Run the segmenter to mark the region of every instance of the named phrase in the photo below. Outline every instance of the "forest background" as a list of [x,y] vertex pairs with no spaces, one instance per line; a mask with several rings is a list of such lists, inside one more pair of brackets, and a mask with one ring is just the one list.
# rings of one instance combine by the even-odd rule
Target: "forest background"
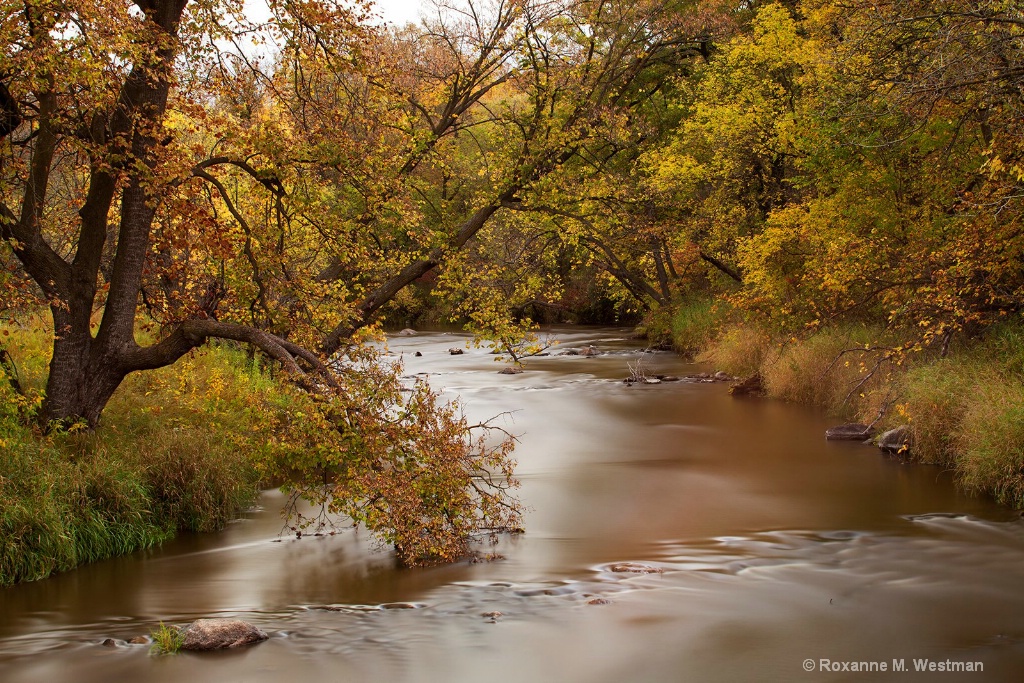
[[158,542],[180,529],[216,529],[271,481],[316,504],[320,514],[289,518],[297,534],[340,512],[376,531],[407,564],[449,560],[471,551],[481,532],[516,532],[521,522],[509,438],[490,425],[470,425],[424,385],[407,392],[366,342],[384,325],[455,321],[518,363],[535,349],[538,322],[638,322],[650,339],[737,375],[758,375],[770,396],[817,404],[878,427],[909,425],[914,441],[904,456],[949,467],[965,487],[1024,508],[1024,332],[1021,327],[1024,172],[1024,14],[1009,0],[808,1],[792,2],[513,0],[453,5],[403,28],[382,25],[369,4],[271,0],[267,17],[253,20],[242,3],[217,0],[3,0],[0,21],[0,356],[5,374],[0,386],[0,583],[24,580]]

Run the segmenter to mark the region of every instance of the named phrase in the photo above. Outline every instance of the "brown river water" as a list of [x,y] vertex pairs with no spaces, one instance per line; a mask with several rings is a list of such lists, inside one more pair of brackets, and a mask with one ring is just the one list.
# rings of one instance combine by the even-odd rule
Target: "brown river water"
[[[389,340],[409,375],[424,373],[449,397],[461,396],[472,420],[512,412],[503,424],[521,438],[516,454],[527,533],[499,543],[502,560],[403,570],[364,533],[349,531],[333,537],[281,537],[281,493],[267,491],[260,507],[218,534],[185,536],[154,550],[95,564],[43,581],[0,590],[0,683],[352,681],[586,681],[1024,681],[1024,521],[1015,513],[956,491],[948,475],[934,468],[899,464],[866,445],[824,441],[829,419],[809,410],[768,400],[733,400],[724,384],[674,383],[631,387],[620,382],[642,353],[623,330],[559,328],[555,353],[593,343],[603,355],[535,357],[522,375],[506,376],[483,348],[451,357],[448,347],[466,347],[466,335],[439,332]],[[180,625],[202,616],[243,617],[271,633],[271,640],[238,652],[150,656],[147,646],[102,647],[101,641],[147,634],[161,622]],[[685,374],[703,370],[666,353],[644,353],[649,373]],[[653,573],[612,571],[625,562],[660,570]],[[936,670],[916,674],[928,659]]]

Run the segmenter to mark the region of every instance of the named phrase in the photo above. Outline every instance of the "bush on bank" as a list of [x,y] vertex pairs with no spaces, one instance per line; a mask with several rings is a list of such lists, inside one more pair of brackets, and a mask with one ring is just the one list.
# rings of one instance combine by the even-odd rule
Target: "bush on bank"
[[276,385],[237,350],[215,346],[162,370],[129,376],[103,413],[104,429],[42,435],[31,416],[39,404],[46,371],[48,333],[40,326],[29,329],[2,328],[4,345],[13,357],[23,394],[15,391],[6,373],[0,373],[0,586],[37,579],[93,561],[151,547],[173,536],[178,530],[205,531],[217,529],[256,500],[263,425],[268,397],[275,398]]
[[818,406],[840,418],[875,423],[880,429],[909,424],[915,439],[909,457],[912,461],[938,465],[953,471],[958,483],[968,491],[989,495],[999,502],[1017,509],[1024,509],[1024,324],[1020,321],[990,328],[983,336],[954,346],[945,359],[933,351],[911,351],[900,335],[877,326],[851,325],[828,327],[800,337],[772,333],[723,306],[691,299],[670,311],[657,311],[646,323],[646,334],[655,342],[668,339],[679,353],[739,377],[760,372],[768,397]]

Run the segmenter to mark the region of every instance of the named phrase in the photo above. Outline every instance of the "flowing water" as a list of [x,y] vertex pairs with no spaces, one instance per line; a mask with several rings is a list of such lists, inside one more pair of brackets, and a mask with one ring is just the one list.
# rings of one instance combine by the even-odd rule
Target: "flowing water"
[[[549,357],[530,359],[525,373],[507,377],[484,349],[449,356],[448,347],[466,348],[464,334],[432,333],[389,341],[410,376],[423,373],[448,396],[461,396],[472,420],[507,413],[503,425],[521,436],[516,453],[528,533],[499,543],[500,560],[403,570],[363,532],[298,539],[281,536],[280,493],[266,492],[261,506],[219,534],[185,536],[154,550],[92,565],[36,583],[0,589],[0,682],[127,681],[609,681],[1020,680],[1024,667],[1024,520],[992,503],[958,494],[947,475],[933,468],[903,465],[864,445],[824,441],[828,420],[811,411],[778,402],[730,398],[726,385],[685,382],[629,386],[620,381],[642,354],[622,330],[556,329],[560,344]],[[146,645],[102,647],[104,638],[127,640],[165,623],[185,623],[202,616],[243,617],[271,633],[270,641],[236,652],[150,656]],[[685,374],[700,371],[669,354],[643,354],[649,373]],[[940,666],[970,664],[983,672],[913,672],[925,658]],[[592,342],[603,353],[596,357],[557,355]],[[874,667],[874,673],[842,671],[842,665]]]

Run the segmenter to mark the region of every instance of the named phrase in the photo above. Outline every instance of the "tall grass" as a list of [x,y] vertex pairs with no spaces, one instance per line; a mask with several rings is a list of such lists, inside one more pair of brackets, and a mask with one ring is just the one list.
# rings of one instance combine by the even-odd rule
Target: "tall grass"
[[31,419],[45,378],[45,362],[39,359],[46,335],[34,329],[12,331],[7,347],[16,359],[22,386],[27,388],[28,398],[18,395],[4,378],[0,376],[0,586],[40,578],[89,562],[153,546],[173,536],[178,530],[205,531],[217,529],[255,500],[259,482],[257,465],[267,438],[264,408],[276,385],[235,349],[214,347],[186,358],[170,368],[129,376],[105,410],[101,428],[93,433],[40,434]]
[[1024,508],[1024,382],[1015,377],[980,387],[965,411],[956,439],[959,454],[956,465],[957,474],[961,483],[970,490],[991,493],[999,502],[1018,509]]
[[909,371],[904,378],[897,420],[907,420],[912,427],[915,441],[911,454],[915,460],[942,465],[952,470],[961,484],[969,490],[990,495],[1000,502],[1015,508],[1024,508],[1024,327],[1008,324],[991,329],[983,339],[952,357],[923,364]]
[[671,336],[673,347],[682,355],[693,358],[711,346],[723,325],[727,314],[724,304],[709,298],[692,298],[681,303],[674,309],[671,320]]
[[778,357],[780,346],[772,339],[771,335],[756,325],[750,323],[727,328],[706,348],[696,357],[698,361],[735,376],[745,377],[761,371],[764,366]]
[[883,360],[885,351],[868,350],[884,344],[885,333],[880,329],[856,325],[822,330],[804,339],[790,339],[782,344],[778,353],[765,357],[761,370],[768,395],[785,400],[821,406],[832,413],[846,417],[861,416],[871,411],[893,378],[893,368],[891,362]]

